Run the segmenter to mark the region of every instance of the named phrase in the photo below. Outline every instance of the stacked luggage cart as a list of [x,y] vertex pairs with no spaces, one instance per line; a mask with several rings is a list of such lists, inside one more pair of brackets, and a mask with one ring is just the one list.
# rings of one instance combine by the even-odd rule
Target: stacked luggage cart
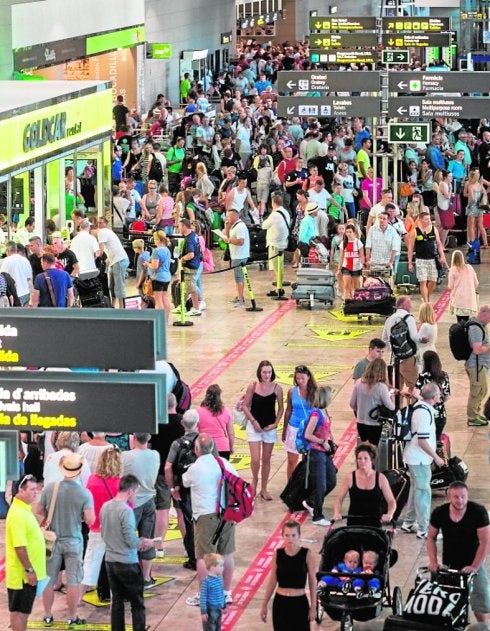
[[305,302],[309,309],[313,309],[315,302],[323,303],[325,306],[333,304],[335,297],[335,275],[333,271],[328,268],[329,259],[328,252],[320,242],[315,248],[310,249],[310,256],[300,258],[300,266],[297,271],[296,281],[292,286],[293,289],[291,297],[295,300],[297,305]]

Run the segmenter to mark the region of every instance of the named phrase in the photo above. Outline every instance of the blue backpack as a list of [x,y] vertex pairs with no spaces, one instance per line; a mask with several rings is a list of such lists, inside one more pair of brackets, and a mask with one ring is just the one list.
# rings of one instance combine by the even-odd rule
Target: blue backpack
[[312,414],[315,412],[319,413],[320,418],[314,431],[316,431],[323,419],[323,415],[321,411],[316,408],[311,410],[309,415],[304,417],[300,423],[297,431],[295,445],[297,450],[299,454],[305,454],[311,449],[311,445],[305,437],[305,432]]

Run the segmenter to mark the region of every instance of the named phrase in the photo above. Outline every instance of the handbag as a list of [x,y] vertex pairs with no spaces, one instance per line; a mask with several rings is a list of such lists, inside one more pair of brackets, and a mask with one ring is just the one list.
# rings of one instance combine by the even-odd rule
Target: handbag
[[143,283],[142,290],[144,296],[153,296],[153,289],[152,280],[150,277],[146,277]]
[[52,556],[56,542],[57,536],[55,532],[49,529],[52,521],[53,516],[60,483],[56,482],[54,486],[52,495],[48,511],[48,514],[43,526],[41,526],[41,530],[45,541],[46,551],[46,558],[50,558]]
[[461,200],[461,198],[459,194],[453,193],[451,197],[451,198],[448,210],[458,215],[461,215],[462,211]]
[[46,273],[46,270],[43,274],[45,278],[45,280],[50,296],[51,301],[53,307],[57,307],[57,303],[55,298],[52,284],[51,279],[47,271]]

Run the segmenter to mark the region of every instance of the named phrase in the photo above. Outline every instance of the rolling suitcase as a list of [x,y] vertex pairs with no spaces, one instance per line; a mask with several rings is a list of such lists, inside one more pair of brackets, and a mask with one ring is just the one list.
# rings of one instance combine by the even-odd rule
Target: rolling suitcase
[[308,456],[299,462],[286,486],[280,495],[280,499],[286,504],[290,512],[300,511],[304,510],[302,503],[311,493],[311,489],[308,488],[309,466],[309,459]]
[[384,428],[383,429],[377,449],[377,456],[375,462],[375,469],[379,472],[383,472],[400,467],[403,463],[403,450],[400,442],[391,437],[388,429]]
[[410,272],[408,268],[408,261],[400,260],[397,267],[397,271],[395,281],[395,285],[412,285],[416,288],[418,288],[418,282],[415,270]]

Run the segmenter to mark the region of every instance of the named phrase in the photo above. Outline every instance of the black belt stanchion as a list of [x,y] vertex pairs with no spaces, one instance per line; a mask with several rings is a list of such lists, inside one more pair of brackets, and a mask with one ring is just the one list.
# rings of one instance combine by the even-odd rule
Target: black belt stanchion
[[180,289],[180,319],[174,322],[173,321],[173,326],[180,327],[188,327],[193,326],[194,323],[190,321],[185,318],[186,313],[185,300],[186,302],[185,293],[185,274],[181,263],[179,260]]
[[251,307],[246,308],[246,311],[253,312],[259,312],[264,310],[256,305],[255,297],[246,266],[245,264],[241,264],[247,290],[251,303]]

